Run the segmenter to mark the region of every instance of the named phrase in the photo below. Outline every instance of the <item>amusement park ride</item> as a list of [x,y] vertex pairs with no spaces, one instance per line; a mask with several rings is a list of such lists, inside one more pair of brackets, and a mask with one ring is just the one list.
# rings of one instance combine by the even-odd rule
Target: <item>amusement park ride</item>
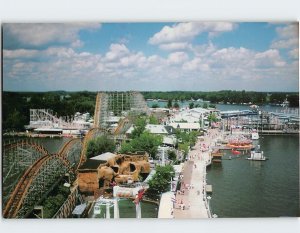
[[[136,92],[127,92],[122,94],[110,93],[98,93],[94,119],[94,127],[88,131],[83,140],[79,138],[73,139],[64,144],[58,152],[51,154],[43,147],[34,141],[29,139],[21,141],[4,143],[3,150],[3,218],[26,218],[30,215],[37,205],[40,205],[45,199],[61,179],[68,174],[70,179],[70,189],[75,189],[74,194],[78,192],[77,176],[79,167],[84,164],[87,159],[86,152],[88,143],[91,139],[108,132],[105,127],[106,116],[110,111],[121,112],[127,110],[133,110],[138,112],[147,111],[147,106],[141,94]],[[58,127],[65,129],[86,129],[85,125],[80,122],[69,121],[56,117],[53,113],[46,110],[40,110],[32,109],[30,113],[31,123],[30,128],[41,127],[48,129]],[[144,193],[145,187],[136,188],[131,191],[130,198],[135,198],[137,217],[141,217],[140,203]],[[100,198],[98,202],[103,203],[108,206],[114,205],[116,210],[118,210],[117,200],[123,196],[119,194],[113,201],[108,201]],[[132,156],[131,155],[126,164],[131,168],[136,164],[137,171],[146,168],[141,165],[143,161],[130,161]],[[66,218],[71,215],[69,209],[75,207],[76,200],[72,206],[67,206],[68,211],[62,215],[58,214],[57,216]],[[115,216],[120,217],[117,213]],[[128,106],[124,104],[128,102]]]
[[102,196],[98,198],[95,202],[94,209],[94,216],[97,215],[101,214],[101,206],[106,206],[106,211],[105,218],[110,218],[110,208],[114,206],[114,218],[120,218],[119,211],[119,206],[118,202],[122,199],[134,199],[133,202],[135,204],[136,208],[136,218],[141,218],[141,206],[140,202],[142,201],[145,191],[148,187],[147,185],[143,184],[138,184],[134,187],[126,187],[114,186],[113,189],[113,198],[105,198]]

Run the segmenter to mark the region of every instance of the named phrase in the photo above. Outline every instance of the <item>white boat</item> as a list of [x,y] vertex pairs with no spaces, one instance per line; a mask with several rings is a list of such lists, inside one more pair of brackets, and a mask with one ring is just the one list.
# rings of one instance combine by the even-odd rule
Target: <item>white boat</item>
[[256,148],[251,150],[251,155],[248,159],[247,157],[248,160],[263,161],[267,160],[267,159],[264,155],[263,151],[260,150],[260,146],[258,145]]
[[253,132],[251,135],[251,139],[254,140],[258,140],[259,138],[259,134],[257,132]]

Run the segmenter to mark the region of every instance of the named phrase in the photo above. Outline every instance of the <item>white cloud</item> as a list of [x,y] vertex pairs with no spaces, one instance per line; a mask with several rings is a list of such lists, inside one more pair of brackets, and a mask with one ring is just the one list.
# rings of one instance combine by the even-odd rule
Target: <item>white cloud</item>
[[128,54],[129,52],[128,48],[123,44],[111,44],[110,46],[110,50],[107,52],[105,56],[107,60],[112,61],[116,59],[120,58]]
[[298,37],[298,23],[293,23],[289,24],[283,27],[278,27],[277,26],[276,31],[281,38],[287,38]]
[[209,71],[210,69],[210,68],[209,64],[205,63],[204,62],[201,58],[198,57],[193,59],[192,60],[187,62],[183,64],[183,70],[190,71]]
[[37,50],[19,49],[15,50],[8,50],[4,49],[3,52],[3,58],[6,59],[23,58],[31,58],[37,56],[39,53],[39,51]]
[[186,23],[179,23],[172,26],[167,26],[163,27],[161,31],[152,36],[149,40],[149,43],[154,45],[159,44],[168,43],[181,42],[188,41],[192,39],[196,36],[204,32],[213,32],[218,33],[222,32],[231,31],[234,29],[235,25],[234,23],[226,22],[188,22]]
[[294,48],[298,47],[299,43],[299,39],[298,34],[299,36],[299,30],[298,23],[291,23],[284,26],[277,27],[276,30],[278,37],[277,39],[272,42],[271,47],[271,48],[280,49]]
[[191,47],[191,45],[189,43],[185,42],[176,42],[172,43],[160,44],[159,47],[160,49],[169,51],[176,50],[183,50]]
[[286,62],[281,58],[278,50],[274,49],[272,49],[259,53],[255,54],[254,58],[256,63],[257,67],[261,66],[270,67],[274,66],[277,67],[281,67],[285,66]]
[[78,38],[78,31],[85,29],[97,29],[101,27],[101,24],[95,23],[68,23],[64,24],[60,23],[59,24],[53,23],[36,23],[32,24],[28,23],[16,23],[12,24],[3,24],[4,31],[7,35],[11,36],[18,41],[24,45],[39,46],[54,42],[65,43],[72,43],[75,47],[83,44]]
[[289,51],[289,56],[294,59],[298,59],[299,57],[299,48],[294,48],[296,49],[291,49],[293,50]]
[[183,52],[176,52],[169,54],[168,59],[169,64],[176,65],[180,64],[188,60],[189,58],[187,53]]
[[288,39],[284,39],[276,41],[275,41],[272,43],[271,48],[283,49],[297,47],[298,45],[298,38],[292,38]]
[[235,48],[231,47],[218,49],[213,43],[194,47],[190,50],[192,54],[181,51],[170,53],[167,58],[157,55],[146,56],[144,53],[131,51],[123,44],[111,44],[108,51],[103,54],[94,54],[87,52],[78,52],[72,48],[64,47],[53,47],[43,50],[4,50],[3,57],[4,88],[7,89],[7,83],[17,85],[11,80],[22,80],[29,90],[34,86],[46,86],[53,89],[82,90],[82,89],[97,90],[137,89],[175,90],[175,89],[194,90],[198,88],[211,90],[218,89],[249,89],[258,87],[274,89],[283,86],[290,89],[295,86],[298,81],[298,70],[297,63],[289,64],[284,61],[277,49],[271,49],[260,52],[244,48]]

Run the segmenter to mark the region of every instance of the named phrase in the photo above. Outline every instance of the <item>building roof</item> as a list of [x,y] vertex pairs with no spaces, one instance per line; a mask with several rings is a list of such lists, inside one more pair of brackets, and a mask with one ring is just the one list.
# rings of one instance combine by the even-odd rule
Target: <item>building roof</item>
[[174,138],[166,136],[164,136],[163,139],[163,144],[174,145],[175,145],[176,138],[174,141]]
[[176,132],[176,130],[171,126],[165,126],[166,131],[167,129],[168,134],[175,134]]
[[46,131],[59,132],[63,130],[64,129],[58,128],[36,128],[38,129],[34,129],[34,131]]
[[97,160],[87,159],[85,163],[79,167],[79,170],[95,170],[102,164],[104,164],[108,161],[101,160]]
[[198,123],[170,123],[169,125],[175,128],[186,129],[194,129],[199,130],[200,128],[200,124]]
[[210,110],[203,108],[199,108],[201,107],[197,108],[190,109],[190,112],[194,112],[203,114],[206,113],[210,113],[211,110]]
[[133,124],[131,127],[130,125],[130,127],[126,132],[126,134],[131,134],[133,132],[134,128]]
[[157,125],[151,124],[147,124],[145,128],[147,130],[151,132],[149,133],[156,134],[168,134],[168,132],[165,127],[164,125]]
[[92,160],[97,160],[106,161],[110,159],[115,157],[116,155],[110,152],[106,152],[106,153],[101,154],[97,156],[90,158]]

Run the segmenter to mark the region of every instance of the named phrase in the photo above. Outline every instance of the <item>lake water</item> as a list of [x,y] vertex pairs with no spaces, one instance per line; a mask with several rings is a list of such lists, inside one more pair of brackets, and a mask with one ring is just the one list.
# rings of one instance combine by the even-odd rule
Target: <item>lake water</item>
[[[293,114],[299,114],[299,108],[284,108],[280,106],[268,105],[260,106],[260,107],[263,111],[274,112],[279,112]],[[216,104],[216,108],[221,111],[238,110],[250,110],[250,109],[249,105],[245,105],[235,104],[236,105],[230,104]],[[195,104],[193,105],[199,104],[202,108],[203,103],[202,102],[192,101],[184,101],[182,102],[178,101],[180,108],[184,108],[189,106],[189,104],[193,102]],[[167,106],[167,102],[155,101],[147,101],[148,108],[153,106],[153,104],[157,104],[160,107],[165,107]],[[174,105],[174,100],[173,103]]]
[[[246,160],[247,155],[242,155],[238,158],[234,158],[231,160],[223,160],[221,165],[213,166],[208,169],[207,182],[213,185],[213,192],[210,205],[213,213],[221,217],[268,217],[291,216],[299,216],[299,136],[264,136],[260,138],[258,143],[260,144],[265,156],[269,158],[267,161],[252,161]],[[231,152],[227,152],[224,158],[228,158]]]

